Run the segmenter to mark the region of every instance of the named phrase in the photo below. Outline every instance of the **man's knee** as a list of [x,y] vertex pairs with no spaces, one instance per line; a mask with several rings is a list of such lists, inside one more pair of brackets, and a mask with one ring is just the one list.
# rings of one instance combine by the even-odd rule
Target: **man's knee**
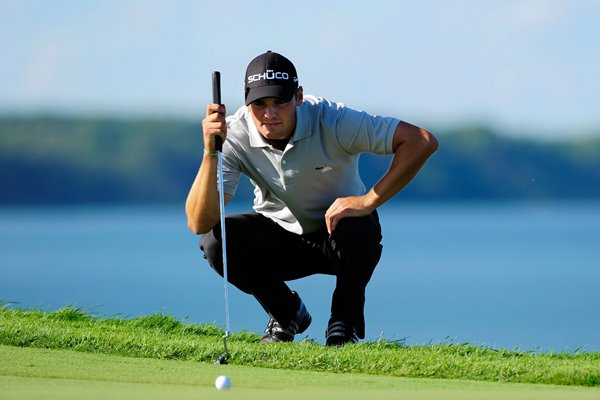
[[382,239],[381,232],[381,228],[378,219],[377,214],[375,213],[362,217],[348,217],[340,220],[334,232],[332,237],[338,245],[345,249],[354,249],[375,248],[379,247]]
[[216,228],[214,228],[207,233],[203,235],[200,241],[200,249],[204,254],[204,258],[206,258],[208,262],[217,272],[221,273],[222,269],[222,253],[221,240],[215,236],[215,232]]
[[381,238],[381,230],[376,213],[366,217],[351,217],[342,219],[338,224],[332,236],[332,244],[333,250],[337,256],[341,266],[339,273],[346,276],[353,276],[366,284],[369,280],[380,259],[382,251]]

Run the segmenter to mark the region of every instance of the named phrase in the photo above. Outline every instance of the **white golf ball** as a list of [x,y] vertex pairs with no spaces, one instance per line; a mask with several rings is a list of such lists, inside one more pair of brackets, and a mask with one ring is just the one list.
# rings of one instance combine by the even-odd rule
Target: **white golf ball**
[[232,383],[229,377],[224,375],[221,375],[216,378],[215,382],[215,386],[217,390],[227,390],[231,388]]

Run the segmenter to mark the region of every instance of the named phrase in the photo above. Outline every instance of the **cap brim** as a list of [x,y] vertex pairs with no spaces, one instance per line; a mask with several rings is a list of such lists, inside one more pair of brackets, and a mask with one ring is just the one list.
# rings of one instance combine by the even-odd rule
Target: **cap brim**
[[282,99],[287,101],[291,99],[295,93],[296,88],[288,86],[276,85],[267,85],[254,88],[249,88],[245,100],[246,106],[253,102],[259,99],[272,97]]

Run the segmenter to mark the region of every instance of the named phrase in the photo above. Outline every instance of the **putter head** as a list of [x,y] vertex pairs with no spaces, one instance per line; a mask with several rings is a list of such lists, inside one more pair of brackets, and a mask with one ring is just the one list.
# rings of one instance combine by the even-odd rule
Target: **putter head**
[[224,352],[224,353],[220,355],[220,357],[216,360],[214,364],[217,365],[225,365],[227,364],[227,360],[228,356],[227,352]]

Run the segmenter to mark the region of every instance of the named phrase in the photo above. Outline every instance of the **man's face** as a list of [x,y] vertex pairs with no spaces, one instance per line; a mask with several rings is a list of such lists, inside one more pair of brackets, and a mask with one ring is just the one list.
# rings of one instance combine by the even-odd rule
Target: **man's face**
[[256,127],[263,137],[270,140],[276,140],[289,139],[294,133],[296,122],[296,116],[295,109],[302,103],[302,92],[300,88],[294,97],[288,101],[276,98],[265,98],[259,99],[253,102],[248,106]]

